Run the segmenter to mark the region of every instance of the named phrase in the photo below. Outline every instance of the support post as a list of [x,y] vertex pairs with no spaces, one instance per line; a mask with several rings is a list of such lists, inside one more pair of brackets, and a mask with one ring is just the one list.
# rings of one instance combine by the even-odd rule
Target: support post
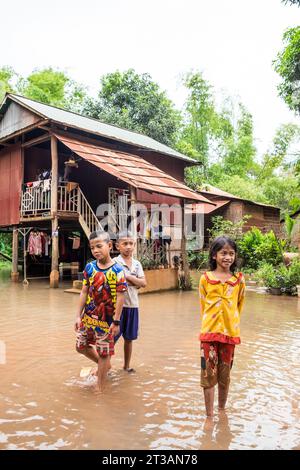
[[184,199],[181,200],[182,223],[182,231],[181,242],[182,262],[183,266],[182,266],[184,274],[184,289],[186,290],[190,290],[191,288],[191,283],[187,255],[186,246],[185,225],[185,208]]
[[51,134],[51,160],[52,164],[51,191],[51,206],[52,228],[52,249],[50,283],[50,288],[57,288],[59,284],[59,277],[58,262],[59,258],[58,229],[57,202],[58,204],[58,151],[57,138]]
[[12,267],[11,278],[12,282],[18,282],[19,278],[18,265],[18,230],[15,226],[13,229],[12,248]]
[[138,241],[137,236],[137,215],[136,211],[137,193],[136,189],[134,186],[130,186],[130,199],[131,205],[130,209],[131,217],[131,229],[136,242],[133,254],[133,258],[137,258],[137,245]]

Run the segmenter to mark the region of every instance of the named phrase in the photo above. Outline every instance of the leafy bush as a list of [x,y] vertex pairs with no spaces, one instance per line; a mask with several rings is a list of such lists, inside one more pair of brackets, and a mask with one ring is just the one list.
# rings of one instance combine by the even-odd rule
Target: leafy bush
[[208,230],[211,240],[219,236],[227,236],[237,241],[242,237],[242,228],[250,217],[251,216],[245,215],[240,222],[235,223],[229,220],[225,220],[222,216],[216,216],[212,217],[212,228]]
[[263,263],[260,268],[255,274],[255,279],[259,281],[262,281],[264,285],[268,288],[281,288],[283,283],[283,280],[281,276],[282,273],[279,274],[274,268],[271,264],[267,263]]
[[146,269],[155,269],[159,268],[160,264],[162,264],[153,259],[146,257],[142,257],[140,260],[141,263],[143,268]]
[[12,234],[10,233],[0,233],[0,252],[4,253],[6,255],[11,257],[12,255]]
[[276,267],[269,263],[265,263],[261,265],[260,269],[256,272],[255,276],[256,280],[262,281],[267,288],[280,288],[282,292],[290,295],[296,295],[296,286],[300,284],[300,259],[294,259],[288,268],[283,264]]
[[197,270],[208,267],[208,261],[209,253],[206,251],[199,251],[189,250],[188,253],[188,259],[189,267],[192,269],[197,269]]
[[263,263],[268,263],[274,266],[279,265],[283,260],[283,251],[285,244],[285,242],[278,239],[272,230],[264,235],[258,228],[254,227],[247,232],[237,241],[238,245],[239,255],[242,259],[242,264],[247,267],[247,269],[257,270]]

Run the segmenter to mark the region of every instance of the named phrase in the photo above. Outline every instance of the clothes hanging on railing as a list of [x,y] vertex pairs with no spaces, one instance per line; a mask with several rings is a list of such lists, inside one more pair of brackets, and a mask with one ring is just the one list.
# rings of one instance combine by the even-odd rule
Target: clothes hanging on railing
[[43,182],[43,190],[41,191],[46,192],[51,190],[51,179],[45,179]]

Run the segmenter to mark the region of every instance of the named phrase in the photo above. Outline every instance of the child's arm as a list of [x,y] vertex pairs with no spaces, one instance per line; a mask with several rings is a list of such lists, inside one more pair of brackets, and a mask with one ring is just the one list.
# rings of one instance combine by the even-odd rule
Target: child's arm
[[200,305],[200,311],[201,315],[203,315],[205,306],[206,291],[205,286],[205,277],[202,275],[199,282],[199,287]]
[[[117,292],[116,299],[116,304],[114,316],[114,320],[119,321],[120,321],[120,319],[124,303],[125,299],[125,295],[124,292]],[[115,337],[119,332],[119,326],[112,323],[110,327],[110,331]]]
[[77,311],[75,321],[75,331],[78,331],[79,327],[80,329],[81,317],[82,313],[84,306],[85,306],[88,293],[88,289],[89,289],[87,285],[83,285],[80,295],[78,308]]
[[134,275],[132,275],[126,274],[126,281],[129,281],[129,285],[133,285],[138,288],[142,287],[146,287],[146,281],[145,277],[137,277]]
[[239,314],[241,314],[243,309],[245,296],[245,280],[243,276],[240,282],[238,298],[238,303],[237,307],[238,307]]

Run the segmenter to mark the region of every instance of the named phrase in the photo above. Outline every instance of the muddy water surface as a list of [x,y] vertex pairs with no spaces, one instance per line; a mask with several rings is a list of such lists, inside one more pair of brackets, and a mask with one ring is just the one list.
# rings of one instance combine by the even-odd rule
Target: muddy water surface
[[0,339],[6,345],[6,364],[0,364],[0,449],[268,449],[291,449],[300,447],[300,301],[296,298],[268,296],[248,291],[242,322],[242,344],[237,347],[227,411],[224,416],[216,415],[212,424],[205,420],[203,397],[199,385],[199,311],[196,291],[184,293],[172,292],[141,296],[141,334],[134,346],[133,365],[138,373],[130,375],[122,371],[122,340],[118,344],[112,373],[103,396],[96,396],[91,382],[79,377],[80,367],[89,365],[89,361],[75,352],[73,322],[79,295],[64,293],[62,289],[51,291],[46,283],[32,282],[28,288],[0,279],[0,306],[1,314]]

